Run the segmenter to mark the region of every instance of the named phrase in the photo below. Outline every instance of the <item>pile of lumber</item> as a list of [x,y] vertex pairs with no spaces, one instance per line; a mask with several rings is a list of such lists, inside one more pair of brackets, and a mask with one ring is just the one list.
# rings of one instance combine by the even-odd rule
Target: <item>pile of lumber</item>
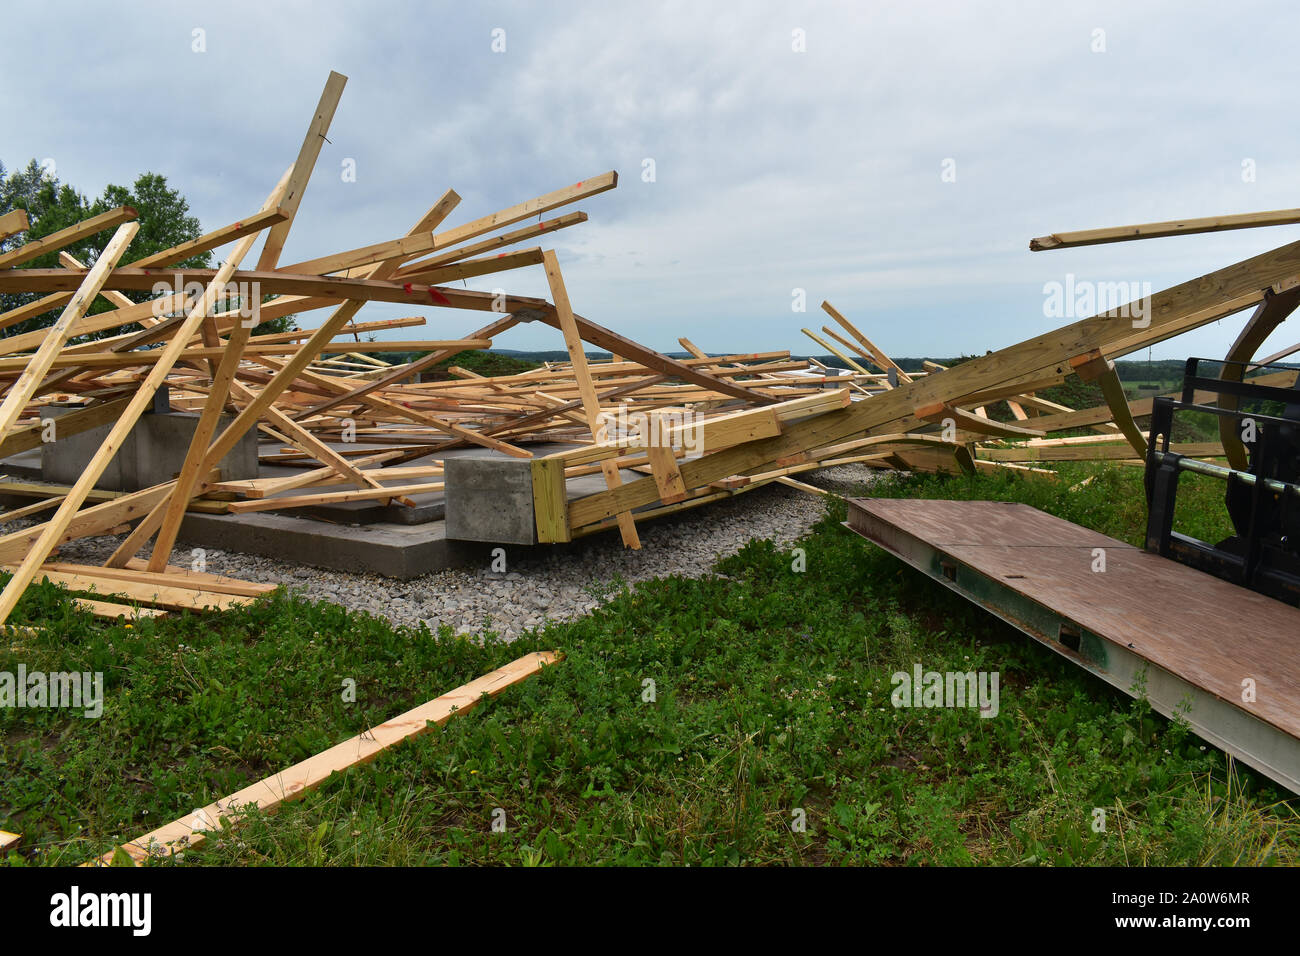
[[[33,318],[52,321],[39,330],[6,336],[0,360],[0,460],[40,446],[46,425],[40,409],[54,401],[78,407],[56,419],[59,438],[106,426],[107,436],[71,487],[3,480],[0,491],[39,499],[0,517],[40,521],[0,536],[0,567],[13,575],[0,594],[0,623],[7,619],[27,585],[43,578],[154,610],[227,606],[268,590],[168,564],[186,511],[249,512],[364,500],[410,505],[418,495],[443,491],[444,451],[468,446],[531,462],[538,541],[557,543],[616,526],[626,546],[639,548],[638,521],[780,481],[806,488],[793,475],[846,462],[910,470],[1028,469],[1060,459],[1141,460],[1148,437],[1134,424],[1144,407],[1126,400],[1111,360],[1251,306],[1259,307],[1230,358],[1248,357],[1300,297],[1300,244],[1289,245],[1157,294],[1142,328],[1117,309],[950,368],[932,363],[907,373],[828,302],[822,306],[834,324],[803,331],[845,366],[838,369],[782,351],[709,355],[683,337],[684,359],[648,348],[574,312],[555,252],[535,243],[587,219],[580,210],[545,216],[617,186],[612,170],[457,226],[445,227],[460,199],[447,190],[401,236],[313,259],[282,265],[282,253],[346,81],[331,73],[294,162],[251,215],[169,250],[132,260],[129,248],[139,226],[135,209],[119,208],[0,253],[0,292],[33,294],[35,301],[0,315],[0,333]],[[198,416],[188,453],[174,478],[137,491],[110,492],[96,486],[131,431],[164,387],[170,406]],[[519,374],[485,377],[454,365],[438,380],[421,375],[527,321],[550,325],[562,337],[569,359]],[[1292,221],[1282,214],[1261,214],[1248,223],[1219,219],[1035,239],[1036,249]],[[360,341],[362,333],[422,326],[448,309],[490,313],[457,338]],[[472,290],[449,283],[539,266],[546,276],[550,299]],[[219,463],[250,431],[262,434],[261,462],[280,467],[273,477],[222,476]],[[75,539],[111,533],[125,536],[102,568],[57,563],[57,548]],[[1107,403],[1096,409],[1071,409],[1036,395],[1074,374],[1099,383]],[[113,235],[90,265],[63,253],[59,269],[24,266],[38,257],[110,229]],[[370,302],[399,303],[420,313],[406,318],[359,322],[358,312]],[[322,314],[288,333],[259,330],[268,319]],[[0,216],[0,238],[20,235],[29,225],[22,210]],[[218,269],[185,269],[176,264],[225,246]],[[576,495],[569,479],[601,474],[605,490]],[[87,598],[90,609],[117,615],[127,605]],[[416,360],[393,365],[375,356],[387,352],[420,353]],[[997,422],[988,412],[1003,402],[1014,420]],[[1206,453],[1235,454],[1230,435]],[[611,357],[592,361],[588,346]],[[1081,428],[1092,435],[1052,436]],[[101,297],[109,311],[90,312]]]

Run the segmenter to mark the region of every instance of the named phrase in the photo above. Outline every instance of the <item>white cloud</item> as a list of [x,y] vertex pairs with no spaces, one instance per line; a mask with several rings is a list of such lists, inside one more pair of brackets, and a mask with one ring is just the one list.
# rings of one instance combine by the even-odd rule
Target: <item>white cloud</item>
[[[881,6],[856,3],[268,4],[90,6],[47,3],[7,14],[13,37],[0,91],[5,163],[54,155],[63,178],[91,194],[149,168],[166,173],[210,229],[255,209],[295,152],[329,68],[351,77],[286,252],[288,262],[400,235],[450,185],[464,198],[449,224],[473,218],[613,167],[622,174],[619,189],[580,204],[592,221],[553,236],[575,305],[585,316],[664,349],[684,333],[708,349],[813,348],[797,330],[822,325],[818,302],[827,297],[895,354],[943,356],[996,349],[1045,330],[1041,285],[1067,273],[1171,285],[1299,237],[1300,229],[1285,228],[1030,254],[1027,239],[1055,230],[1295,206],[1300,151],[1289,123],[1297,61],[1266,46],[1297,18],[1288,10],[1245,3],[972,4],[955,1]],[[1156,355],[1223,354],[1240,320],[1175,340]],[[500,341],[506,347],[559,347],[554,331],[525,326]],[[509,274],[507,286],[523,294],[546,294],[536,269]],[[430,327],[442,335],[477,318],[430,310]],[[790,313],[793,287],[806,288],[810,313]],[[207,53],[191,51],[194,28],[206,29]],[[1256,182],[1240,181],[1245,157],[1257,162]],[[356,161],[355,184],[338,176],[344,158]],[[490,50],[496,27],[506,30],[506,53]],[[806,31],[807,53],[790,49],[795,28]],[[656,161],[656,182],[640,181],[646,157]],[[941,181],[941,162],[955,160],[956,182]],[[1105,30],[1106,52],[1090,50],[1097,28]],[[1284,326],[1264,348],[1289,342]],[[65,53],[57,83],[48,68]],[[403,311],[374,306],[375,318]]]

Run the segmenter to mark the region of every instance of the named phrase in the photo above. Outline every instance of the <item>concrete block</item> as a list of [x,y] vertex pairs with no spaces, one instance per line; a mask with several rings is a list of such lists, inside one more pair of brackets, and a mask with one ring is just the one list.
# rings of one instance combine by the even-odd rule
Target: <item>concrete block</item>
[[530,459],[465,457],[445,459],[446,536],[450,539],[501,544],[533,545],[537,542]]
[[[86,465],[110,432],[112,425],[108,424],[65,437],[58,436],[57,419],[62,415],[77,410],[81,405],[48,405],[40,409],[41,420],[55,419],[55,441],[41,444],[41,480],[70,486],[81,477]],[[123,463],[125,456],[122,450],[111,460],[96,486],[101,489],[124,490]]]
[[[179,472],[189,448],[199,417],[198,413],[184,412],[143,414],[96,484],[97,489],[133,491],[169,480]],[[42,478],[47,481],[62,484],[72,484],[78,479],[112,427],[106,425],[43,445],[41,449]],[[256,430],[250,430],[218,465],[226,481],[258,477],[258,451]],[[42,408],[42,417],[56,418],[74,408],[55,405]],[[223,416],[218,423],[217,434],[234,420]]]

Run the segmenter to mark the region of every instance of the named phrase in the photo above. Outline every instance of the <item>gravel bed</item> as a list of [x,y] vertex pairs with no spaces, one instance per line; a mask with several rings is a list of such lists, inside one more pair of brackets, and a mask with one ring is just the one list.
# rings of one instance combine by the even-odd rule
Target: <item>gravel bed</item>
[[[379,615],[398,625],[450,626],[456,633],[473,633],[487,627],[512,640],[526,629],[581,616],[598,607],[615,579],[633,582],[674,575],[697,577],[707,574],[718,559],[734,553],[752,539],[771,538],[777,546],[789,546],[825,514],[823,497],[775,483],[760,489],[640,526],[641,551],[624,549],[616,532],[589,537],[568,550],[538,548],[524,554],[507,552],[507,572],[494,572],[489,567],[438,571],[403,581],[365,573],[347,573],[235,552],[207,550],[206,571],[259,582],[283,584],[297,593]],[[796,478],[839,493],[857,492],[879,474],[861,465],[844,465]],[[103,536],[75,541],[61,547],[58,560],[81,563],[103,563],[122,538]],[[172,563],[190,565],[190,549],[179,547],[173,552]]]

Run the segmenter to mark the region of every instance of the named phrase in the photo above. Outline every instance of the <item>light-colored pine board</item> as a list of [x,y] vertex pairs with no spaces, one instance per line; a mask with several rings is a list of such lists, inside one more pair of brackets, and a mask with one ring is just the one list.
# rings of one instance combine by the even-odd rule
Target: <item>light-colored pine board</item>
[[[555,652],[534,652],[301,762],[216,801],[195,812],[123,845],[121,849],[138,865],[153,857],[168,856],[199,845],[224,817],[233,825],[238,823],[241,810],[253,805],[263,812],[272,812],[283,803],[302,797],[319,787],[332,775],[369,762],[393,746],[426,733],[430,726],[442,726],[454,715],[468,713],[485,698],[495,696],[560,660]],[[109,853],[96,862],[109,866],[117,853]]]

